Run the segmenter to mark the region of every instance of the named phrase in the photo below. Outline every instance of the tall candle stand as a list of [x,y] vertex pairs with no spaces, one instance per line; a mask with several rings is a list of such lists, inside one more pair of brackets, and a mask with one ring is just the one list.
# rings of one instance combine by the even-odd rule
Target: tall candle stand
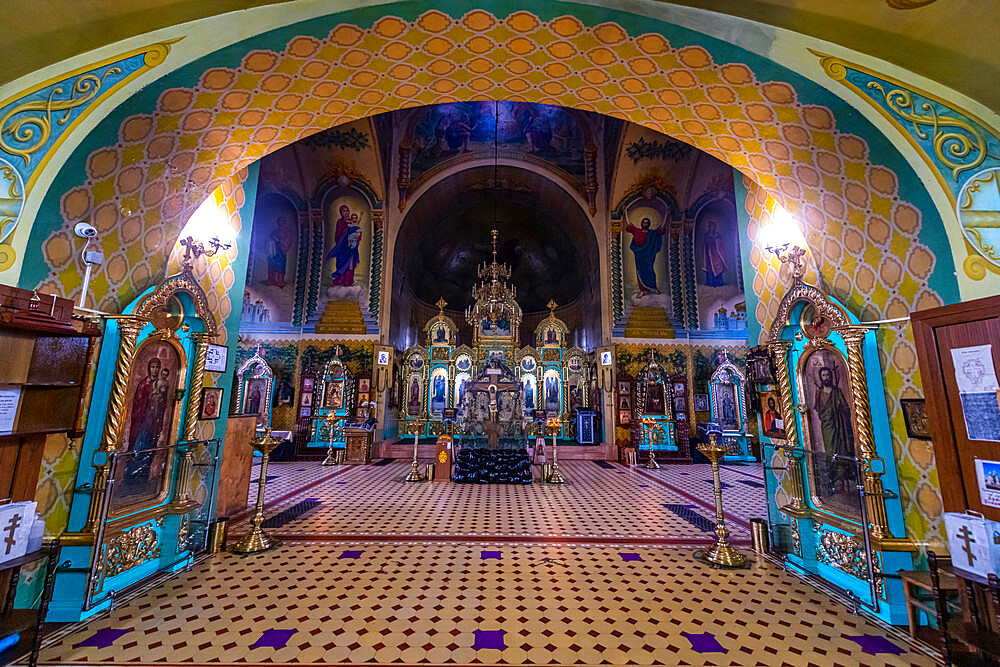
[[658,469],[660,468],[655,459],[653,447],[654,432],[653,427],[654,421],[650,418],[644,418],[643,420],[644,427],[649,443],[649,454],[647,463],[643,466],[647,469]]
[[414,438],[412,463],[411,464],[411,469],[404,479],[405,482],[421,482],[426,481],[426,477],[419,472],[418,463],[418,445],[419,435],[427,421],[426,416],[426,412],[410,422],[409,427],[413,434]]
[[552,437],[552,448],[553,458],[549,473],[543,481],[550,484],[564,484],[565,480],[561,475],[558,468],[557,453],[557,435],[560,430],[560,421],[556,418],[552,418],[547,422],[546,427]]
[[328,439],[329,441],[327,455],[320,465],[329,466],[338,465],[339,463],[335,454],[333,444],[335,437],[335,427],[340,418],[335,416],[332,411],[325,420],[325,423],[328,429]]
[[716,527],[717,543],[705,551],[695,551],[695,558],[713,565],[726,568],[741,568],[747,566],[747,558],[729,544],[728,539],[730,533],[726,525],[724,517],[719,462],[726,452],[725,447],[719,443],[717,433],[709,433],[709,443],[698,444],[698,450],[709,459],[712,467],[716,510]]
[[231,548],[233,552],[239,554],[251,554],[265,551],[281,545],[281,541],[271,536],[261,528],[264,518],[264,503],[267,472],[270,453],[284,440],[271,435],[270,427],[265,427],[262,433],[256,434],[251,440],[252,447],[261,452],[262,456],[258,482],[258,491],[254,517],[251,530]]

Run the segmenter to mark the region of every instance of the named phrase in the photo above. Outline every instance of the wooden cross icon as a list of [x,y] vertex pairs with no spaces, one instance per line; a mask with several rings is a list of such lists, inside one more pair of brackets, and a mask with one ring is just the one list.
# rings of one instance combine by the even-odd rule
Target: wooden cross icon
[[958,539],[964,541],[964,545],[962,549],[967,555],[968,566],[972,567],[976,559],[971,550],[971,545],[977,541],[973,537],[973,536],[967,525],[963,525],[957,534]]

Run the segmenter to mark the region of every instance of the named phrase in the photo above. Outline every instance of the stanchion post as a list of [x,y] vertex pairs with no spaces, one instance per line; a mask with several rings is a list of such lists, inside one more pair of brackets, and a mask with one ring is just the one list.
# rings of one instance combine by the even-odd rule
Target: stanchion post
[[251,530],[233,546],[233,552],[240,554],[250,554],[262,552],[280,545],[280,540],[272,537],[261,528],[264,518],[264,503],[267,471],[270,453],[283,441],[271,435],[270,427],[265,427],[263,433],[258,433],[251,441],[253,448],[261,452],[262,457],[258,481],[258,491],[254,517],[253,517]]
[[709,443],[698,444],[698,450],[709,459],[712,467],[716,510],[716,527],[717,543],[707,550],[695,552],[695,558],[717,566],[728,568],[741,568],[746,566],[747,560],[745,556],[729,544],[728,539],[730,533],[725,523],[723,507],[719,462],[725,452],[725,447],[718,442],[718,434],[713,432],[709,434]]

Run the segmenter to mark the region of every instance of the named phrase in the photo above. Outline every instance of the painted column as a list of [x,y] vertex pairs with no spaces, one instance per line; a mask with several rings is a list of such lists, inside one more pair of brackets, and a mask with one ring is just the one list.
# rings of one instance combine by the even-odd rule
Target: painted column
[[214,336],[205,332],[193,332],[188,334],[194,343],[194,366],[189,387],[188,404],[183,435],[185,440],[196,440],[198,436],[197,430],[201,405],[201,395],[204,382],[204,370],[207,358],[207,352],[208,346]]
[[[117,451],[123,428],[125,404],[129,378],[136,353],[138,335],[148,321],[133,315],[106,316],[116,321],[119,331],[119,347],[102,437],[100,450],[110,454]],[[98,466],[92,484],[92,494],[86,522],[80,533],[92,533],[101,511],[104,500],[103,491],[108,481],[111,466],[110,457],[105,464]]]
[[[780,397],[782,418],[784,422],[787,441],[791,447],[798,447],[792,401],[790,379],[787,366],[787,356],[791,346],[791,341],[777,340],[767,344],[774,358]],[[801,466],[802,454],[784,454],[787,462],[792,494],[789,507],[793,510],[800,511],[805,509],[804,498],[804,489]]]
[[[871,535],[878,539],[889,536],[881,476],[885,468],[883,460],[879,457],[876,451],[870,411],[870,403],[864,367],[863,350],[864,339],[870,328],[863,325],[853,325],[838,328],[846,344],[848,365],[856,428],[856,453],[861,462],[860,470],[868,518],[871,524]],[[871,465],[877,461],[877,473]]]

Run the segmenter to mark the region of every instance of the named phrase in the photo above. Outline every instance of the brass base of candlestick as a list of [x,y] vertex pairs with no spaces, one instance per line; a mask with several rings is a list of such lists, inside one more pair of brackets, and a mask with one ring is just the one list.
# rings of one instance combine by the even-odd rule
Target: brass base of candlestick
[[727,543],[718,543],[708,549],[695,551],[693,557],[697,560],[713,566],[722,568],[739,569],[745,568],[749,565],[749,561],[744,555]]
[[411,464],[411,469],[403,481],[408,482],[422,482],[427,481],[427,478],[419,472],[419,467],[418,463],[415,459]]
[[326,456],[321,463],[322,466],[334,466],[340,463],[335,455],[335,451],[331,444],[328,449]]
[[281,542],[263,530],[266,480],[270,453],[283,441],[271,435],[271,428],[265,428],[263,432],[254,436],[251,441],[251,446],[262,453],[261,462],[258,477],[258,493],[255,508],[255,512],[251,524],[251,530],[232,547],[233,552],[239,554],[252,554],[262,552],[280,546]]
[[657,463],[654,456],[652,452],[650,452],[648,459],[646,463],[643,467],[647,469],[660,469],[661,466]]
[[565,480],[560,473],[557,464],[553,463],[550,468],[548,474],[544,477],[543,482],[550,484],[564,484]]
[[281,540],[273,537],[259,527],[255,527],[231,548],[232,552],[243,555],[258,553],[272,549],[282,545]]

